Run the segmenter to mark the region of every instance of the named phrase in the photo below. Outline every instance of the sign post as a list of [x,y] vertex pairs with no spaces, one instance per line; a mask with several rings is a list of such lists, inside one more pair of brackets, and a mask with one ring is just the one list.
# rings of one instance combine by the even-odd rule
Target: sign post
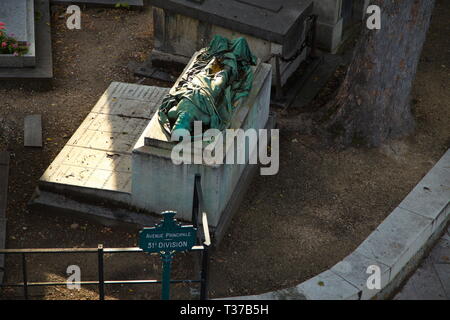
[[139,232],[139,247],[145,252],[153,253],[158,252],[162,259],[163,265],[162,288],[162,300],[168,300],[170,297],[170,283],[171,265],[174,253],[177,252],[190,250],[195,245],[197,229],[192,226],[181,226],[174,218],[177,212],[171,211],[162,212],[163,218],[162,222],[154,227],[146,227]]
[[164,300],[169,300],[170,298],[170,283],[171,265],[173,257],[172,253],[167,253],[169,254],[161,254],[161,256],[163,263],[162,287],[162,292],[161,299]]

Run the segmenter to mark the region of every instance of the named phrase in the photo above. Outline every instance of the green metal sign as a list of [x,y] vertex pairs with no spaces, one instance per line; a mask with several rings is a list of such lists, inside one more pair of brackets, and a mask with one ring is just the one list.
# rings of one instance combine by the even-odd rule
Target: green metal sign
[[171,211],[162,212],[164,219],[161,224],[154,227],[147,227],[139,232],[139,247],[146,252],[159,252],[184,251],[190,250],[196,244],[196,239],[197,229],[192,226],[181,226],[174,218],[176,213]]
[[163,218],[162,222],[154,227],[146,227],[139,232],[139,246],[143,251],[152,253],[159,252],[161,256],[163,263],[162,292],[162,300],[168,300],[170,296],[170,282],[171,264],[174,252],[181,251],[186,251],[192,249],[196,242],[197,229],[192,226],[182,226],[174,219],[176,212],[170,211],[162,212]]

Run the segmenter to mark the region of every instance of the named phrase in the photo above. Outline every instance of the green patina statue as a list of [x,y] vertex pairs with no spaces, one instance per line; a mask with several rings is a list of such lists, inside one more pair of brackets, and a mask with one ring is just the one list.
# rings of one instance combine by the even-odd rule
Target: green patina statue
[[201,121],[205,129],[212,128],[223,130],[228,128],[238,100],[248,95],[251,89],[253,81],[253,72],[251,66],[256,65],[256,58],[251,52],[247,42],[243,37],[231,41],[221,36],[216,35],[207,48],[201,50],[196,60],[183,79],[178,85],[173,93],[167,95],[159,109],[159,121],[166,135],[170,138],[174,130],[181,129],[192,131],[194,121]]

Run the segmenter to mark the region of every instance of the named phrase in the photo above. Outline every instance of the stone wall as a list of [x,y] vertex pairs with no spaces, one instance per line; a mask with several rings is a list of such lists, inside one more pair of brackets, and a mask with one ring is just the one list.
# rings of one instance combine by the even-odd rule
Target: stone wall
[[[362,20],[365,15],[365,10],[369,4],[369,0],[314,0],[314,13],[318,15],[317,32],[317,43],[318,47],[332,53],[335,53],[345,38],[345,28],[352,24]],[[351,18],[344,23],[344,12],[342,10],[349,7]],[[347,11],[346,18],[349,15]]]

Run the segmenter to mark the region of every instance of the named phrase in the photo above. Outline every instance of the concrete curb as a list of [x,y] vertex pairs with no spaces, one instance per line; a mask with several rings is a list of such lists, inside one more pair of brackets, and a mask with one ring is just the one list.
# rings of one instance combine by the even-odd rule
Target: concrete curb
[[[304,299],[313,300],[355,300],[380,299],[389,298],[406,278],[417,266],[425,253],[439,237],[449,221],[450,213],[450,148],[444,155],[398,206],[357,249],[330,269],[294,287],[258,295],[234,297],[223,299],[258,300]],[[381,289],[369,289],[366,284],[373,271],[367,272],[368,268],[373,265],[378,266],[381,274]]]

